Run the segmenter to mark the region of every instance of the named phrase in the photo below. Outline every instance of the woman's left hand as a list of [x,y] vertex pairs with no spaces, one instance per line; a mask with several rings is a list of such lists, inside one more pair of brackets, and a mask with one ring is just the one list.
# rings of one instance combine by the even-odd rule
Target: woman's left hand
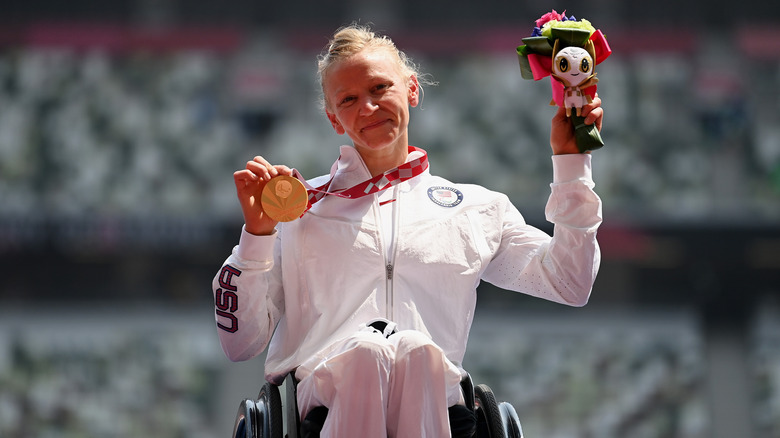
[[[580,153],[576,143],[573,126],[571,120],[566,114],[565,108],[559,106],[552,120],[551,125],[550,143],[554,155],[569,154],[573,154]],[[582,107],[581,115],[585,118],[585,124],[590,125],[595,124],[596,128],[601,132],[603,116],[603,110],[601,106],[601,100],[597,93],[592,102]]]

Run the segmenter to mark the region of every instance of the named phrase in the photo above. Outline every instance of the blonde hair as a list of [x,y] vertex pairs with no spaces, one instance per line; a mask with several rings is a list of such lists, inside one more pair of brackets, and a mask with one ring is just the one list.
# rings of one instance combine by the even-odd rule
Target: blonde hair
[[420,84],[421,98],[422,101],[422,84],[431,85],[436,85],[436,82],[430,79],[430,75],[421,73],[418,68],[404,52],[398,49],[393,41],[387,36],[378,34],[371,30],[369,26],[353,23],[347,26],[339,28],[334,34],[322,53],[318,57],[317,64],[318,68],[317,75],[322,93],[320,105],[325,108],[327,104],[324,93],[324,78],[329,67],[335,63],[358,53],[365,49],[374,49],[379,48],[387,50],[395,55],[402,73],[406,77],[415,76]]

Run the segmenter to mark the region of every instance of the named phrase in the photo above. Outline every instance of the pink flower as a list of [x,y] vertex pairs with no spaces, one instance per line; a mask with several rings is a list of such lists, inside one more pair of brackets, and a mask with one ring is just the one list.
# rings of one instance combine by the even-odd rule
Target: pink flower
[[553,8],[552,12],[546,13],[536,21],[536,26],[540,28],[546,23],[550,21],[561,21],[566,12],[565,9],[562,15],[557,12]]

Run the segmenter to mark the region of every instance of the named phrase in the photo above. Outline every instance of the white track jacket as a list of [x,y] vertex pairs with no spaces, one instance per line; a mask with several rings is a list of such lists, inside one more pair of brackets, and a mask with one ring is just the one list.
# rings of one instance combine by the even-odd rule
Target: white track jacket
[[[334,342],[354,333],[362,324],[380,317],[396,322],[399,330],[412,329],[425,333],[442,348],[449,360],[461,367],[474,314],[478,284],[482,279],[499,287],[574,306],[582,306],[588,301],[601,259],[596,234],[602,219],[601,201],[593,190],[590,154],[553,156],[553,180],[545,217],[554,224],[554,238],[528,224],[506,196],[476,185],[456,184],[430,174],[429,170],[382,193],[382,200],[395,200],[380,205],[380,193],[353,200],[327,195],[298,220],[280,224],[273,236],[254,236],[243,231],[239,242],[213,281],[217,325],[221,344],[227,357],[234,361],[249,360],[269,346],[265,369],[267,380],[280,384],[286,374],[307,362],[316,364]],[[315,187],[333,177],[331,191],[351,187],[371,177],[355,148],[344,145],[331,174],[309,181]]]

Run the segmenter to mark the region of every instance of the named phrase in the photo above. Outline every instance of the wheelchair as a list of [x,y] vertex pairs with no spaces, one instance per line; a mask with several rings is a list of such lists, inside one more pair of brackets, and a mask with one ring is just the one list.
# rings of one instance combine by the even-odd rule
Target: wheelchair
[[[300,438],[301,421],[298,413],[296,391],[297,383],[292,374],[288,374],[283,384],[279,386],[266,382],[255,399],[245,399],[240,404],[234,425],[233,438]],[[475,386],[469,374],[460,382],[465,398],[465,405],[476,417],[476,429],[467,437],[472,438],[523,438],[522,430],[516,410],[509,402],[498,402],[491,388],[483,383]],[[286,395],[282,399],[281,386]]]

